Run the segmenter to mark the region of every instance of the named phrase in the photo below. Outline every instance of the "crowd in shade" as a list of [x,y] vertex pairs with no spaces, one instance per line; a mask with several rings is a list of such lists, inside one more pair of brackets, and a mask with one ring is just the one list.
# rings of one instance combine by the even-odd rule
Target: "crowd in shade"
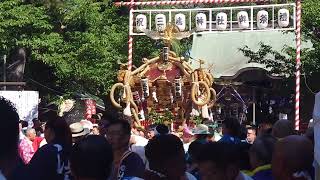
[[[43,123],[36,119],[30,124],[20,120],[16,110],[8,100],[0,97],[0,136],[3,137],[0,150],[0,180],[135,180],[282,180],[315,180],[314,155],[314,140],[312,124],[304,135],[294,131],[293,122],[286,120],[279,120],[273,124],[266,120],[260,123],[258,127],[241,125],[237,119],[231,118],[226,118],[216,132],[212,132],[210,126],[200,123],[190,130],[188,126],[181,126],[181,132],[173,132],[170,127],[162,124],[154,124],[144,129],[133,127],[131,118],[120,113],[104,114],[96,125],[87,120],[83,120],[69,125],[63,117],[55,116],[50,117]],[[320,97],[315,101],[320,101]]]

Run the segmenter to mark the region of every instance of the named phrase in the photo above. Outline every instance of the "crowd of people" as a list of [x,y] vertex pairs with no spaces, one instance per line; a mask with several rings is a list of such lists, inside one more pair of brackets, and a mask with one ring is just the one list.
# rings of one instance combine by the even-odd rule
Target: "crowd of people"
[[70,180],[217,180],[314,180],[313,153],[314,142],[311,126],[305,134],[297,134],[294,130],[293,124],[287,120],[279,120],[273,125],[266,120],[257,127],[251,126],[242,126],[237,119],[228,118],[223,121],[221,128],[217,131],[213,132],[211,128],[205,124],[200,124],[190,130],[187,126],[181,126],[182,132],[174,132],[168,127],[162,124],[149,126],[145,130],[140,128],[132,127],[131,119],[122,114],[105,114],[96,125],[86,121],[68,124],[63,117],[56,116],[48,118],[44,124],[34,121],[32,126],[20,120],[16,110],[8,100],[0,97],[0,115],[1,119],[0,134],[2,138],[2,145],[0,149],[0,180]]

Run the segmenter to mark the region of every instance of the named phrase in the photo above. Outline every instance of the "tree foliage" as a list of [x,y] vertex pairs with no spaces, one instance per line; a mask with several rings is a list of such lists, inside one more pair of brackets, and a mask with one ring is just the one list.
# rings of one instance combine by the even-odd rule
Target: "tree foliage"
[[[317,0],[304,0],[302,6],[302,39],[304,44],[308,41],[312,43],[312,47],[303,49],[301,53],[301,59],[302,65],[301,67],[302,73],[308,77],[314,77],[320,73],[320,15],[319,13],[320,9],[320,5]],[[284,75],[294,77],[296,69],[296,57],[295,48],[285,46],[281,52],[276,51],[269,45],[261,43],[258,51],[253,51],[246,46],[240,49],[244,55],[250,59],[249,62],[255,62],[265,64],[269,70],[273,73],[280,75]]]
[[[114,81],[116,75],[115,71],[118,67],[117,62],[126,60],[127,33],[127,16],[121,16],[121,11],[112,6],[111,2],[94,0],[74,0],[62,2],[56,1],[34,1],[30,2],[18,0],[7,0],[0,3],[0,50],[1,54],[10,54],[18,47],[23,47],[27,49],[29,55],[28,58],[30,64],[38,64],[27,71],[31,71],[32,78],[42,83],[46,84],[46,77],[37,76],[47,68],[51,68],[52,75],[56,77],[50,82],[50,86],[57,88],[65,92],[80,91],[86,91],[95,94],[103,95]],[[45,69],[37,69],[37,67],[42,67]]]

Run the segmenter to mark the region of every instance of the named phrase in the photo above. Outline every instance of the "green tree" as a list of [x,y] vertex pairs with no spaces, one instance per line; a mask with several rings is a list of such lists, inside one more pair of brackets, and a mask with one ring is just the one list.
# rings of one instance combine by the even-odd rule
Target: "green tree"
[[[0,3],[0,50],[1,54],[12,54],[16,48],[21,47],[26,48],[29,62],[31,69],[27,69],[32,78],[51,87],[57,88],[61,91],[66,92],[84,91],[99,95],[103,95],[114,82],[117,68],[117,61],[126,61],[127,31],[127,16],[121,16],[122,11],[112,6],[111,2],[101,2],[97,0],[75,0],[63,2],[55,1],[41,1],[23,2],[20,0],[7,0]],[[39,75],[43,71],[48,72],[46,68],[49,68],[54,78],[51,78],[52,82],[46,82],[47,78]],[[38,67],[47,67],[42,69],[34,69]]]
[[[317,0],[304,0],[302,4],[302,37],[303,43],[310,42],[312,43],[312,47],[310,48],[303,49],[301,53],[301,62],[302,64],[301,69],[302,77],[306,84],[310,84],[312,87],[311,89],[320,90],[318,83],[313,83],[314,79],[320,75],[320,14],[318,13],[320,10],[320,5]],[[265,64],[270,71],[272,73],[283,76],[288,78],[288,82],[293,80],[295,76],[296,68],[296,55],[295,48],[285,46],[281,53],[275,50],[269,45],[261,43],[259,50],[253,51],[246,46],[240,49],[245,56],[249,57],[249,62],[255,62]],[[306,79],[310,79],[308,83]]]

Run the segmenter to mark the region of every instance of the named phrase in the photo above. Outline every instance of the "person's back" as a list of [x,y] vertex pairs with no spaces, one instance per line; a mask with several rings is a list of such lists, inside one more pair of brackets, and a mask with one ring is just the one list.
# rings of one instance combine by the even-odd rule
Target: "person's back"
[[31,179],[38,180],[44,179],[51,180],[61,180],[65,179],[65,175],[68,174],[67,176],[69,177],[70,173],[68,158],[68,156],[60,145],[56,144],[49,143],[40,148],[35,154],[34,156],[28,165],[27,168],[28,177]]
[[0,129],[0,135],[2,138],[1,142],[0,155],[0,180],[4,180],[9,177],[13,174],[19,162],[18,150],[19,132],[19,117],[17,111],[9,101],[1,97],[0,98],[0,118],[1,122]]
[[223,142],[215,142],[213,143],[209,143],[204,146],[199,154],[198,159],[199,167],[201,178],[201,180],[216,180],[214,179],[221,180],[252,180],[250,177],[240,172],[239,163],[239,159],[237,151],[237,145]]
[[256,180],[273,180],[271,165],[272,155],[274,150],[274,146],[277,141],[275,137],[266,134],[266,135],[259,136],[251,147],[249,152],[250,158],[250,162],[251,166],[253,169],[252,177]]
[[277,138],[279,139],[292,135],[294,135],[294,130],[293,123],[292,123],[288,120],[279,120],[273,125],[272,130],[272,135]]
[[113,159],[113,155],[111,146],[104,137],[96,135],[90,135],[80,140],[72,146],[71,158],[70,156],[71,169],[74,179],[75,180],[105,180],[110,176]]
[[70,177],[70,172],[69,161],[70,151],[72,144],[71,132],[69,127],[66,122],[63,118],[57,116],[47,121],[45,128],[45,137],[48,143],[42,147],[35,153],[28,166],[26,172],[27,172],[26,177],[33,180],[44,180],[42,179],[51,180],[68,180]]
[[303,136],[291,135],[280,140],[276,143],[273,155],[272,162],[272,172],[274,176],[275,180],[307,180],[311,179],[311,175],[310,170],[312,169],[313,157],[313,146],[310,140]]
[[223,135],[219,142],[223,142],[231,144],[240,144],[241,142],[240,137],[239,139],[240,129],[240,124],[238,120],[234,118],[228,118],[224,120],[222,126],[222,131]]
[[179,180],[181,179],[192,180],[196,179],[190,174],[186,174],[186,166],[185,162],[184,151],[182,142],[179,138],[171,134],[166,135],[158,135],[151,139],[145,149],[146,156],[149,162],[150,169],[146,170],[144,177],[145,180]]

